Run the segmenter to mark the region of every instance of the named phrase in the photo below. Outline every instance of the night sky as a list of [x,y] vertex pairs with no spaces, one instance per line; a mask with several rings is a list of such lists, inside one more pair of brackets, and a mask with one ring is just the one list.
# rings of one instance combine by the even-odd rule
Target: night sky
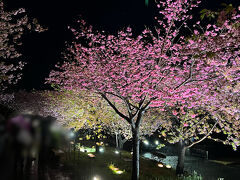
[[[67,27],[73,25],[78,20],[80,15],[90,24],[97,28],[97,29],[104,30],[110,33],[116,33],[118,30],[130,25],[135,33],[139,33],[144,29],[144,25],[149,26],[153,25],[153,21],[154,17],[157,13],[154,4],[154,0],[149,0],[149,5],[145,6],[145,0],[68,0],[64,1],[50,0],[5,0],[5,5],[8,10],[22,7],[26,9],[28,15],[32,18],[37,18],[41,25],[48,28],[48,30],[42,33],[38,33],[26,34],[23,39],[23,45],[21,49],[22,57],[21,57],[27,64],[24,69],[22,79],[18,84],[18,88],[27,90],[36,89],[44,89],[49,88],[44,82],[50,71],[56,63],[63,60],[61,54],[64,49],[66,41],[71,41],[72,37],[70,32]],[[204,0],[200,8],[194,11],[197,17],[199,11],[204,8],[217,9],[224,0]],[[225,2],[230,3],[237,4],[237,0],[225,0]]]

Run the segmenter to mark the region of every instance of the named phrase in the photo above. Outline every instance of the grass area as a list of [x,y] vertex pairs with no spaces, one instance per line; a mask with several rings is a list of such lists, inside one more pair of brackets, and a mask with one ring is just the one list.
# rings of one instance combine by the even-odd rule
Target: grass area
[[[126,151],[122,151],[120,157],[120,154],[115,154],[115,149],[110,147],[106,147],[104,152],[99,154],[91,153],[96,156],[93,158],[89,157],[87,152],[76,152],[74,161],[74,153],[71,154],[71,159],[65,159],[63,163],[65,168],[63,169],[73,173],[72,179],[90,180],[94,180],[94,176],[98,180],[127,180],[131,179],[131,162],[130,160],[132,155]],[[169,169],[164,166],[163,168],[158,167],[158,163],[151,160],[148,160],[141,157],[140,162],[140,180],[158,180],[177,179],[174,169]],[[116,167],[120,170],[125,171],[121,174],[118,174],[109,168],[110,165]]]

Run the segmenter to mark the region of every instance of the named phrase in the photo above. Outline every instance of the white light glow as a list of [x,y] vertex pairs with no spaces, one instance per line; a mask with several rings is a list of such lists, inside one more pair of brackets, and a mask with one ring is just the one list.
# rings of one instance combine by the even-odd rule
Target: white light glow
[[146,140],[143,141],[145,145],[149,145],[149,142]]
[[159,145],[159,141],[157,139],[155,142],[156,145]]
[[100,147],[99,150],[99,152],[104,152],[104,148]]
[[116,149],[115,154],[119,154],[119,150],[118,152]]
[[95,177],[94,175],[93,180],[100,180],[100,177],[96,176]]
[[116,172],[115,170],[116,174],[121,174],[125,171],[118,170]]
[[163,167],[163,164],[159,163],[158,166],[159,167]]
[[69,135],[70,138],[73,138],[75,136],[74,132],[70,132]]
[[84,148],[80,148],[81,153],[82,152],[85,152],[85,149]]

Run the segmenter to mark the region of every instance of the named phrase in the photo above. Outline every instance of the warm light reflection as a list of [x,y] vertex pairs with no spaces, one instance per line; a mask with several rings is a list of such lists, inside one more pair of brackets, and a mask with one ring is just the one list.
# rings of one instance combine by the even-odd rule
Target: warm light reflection
[[118,170],[120,169],[116,167],[112,164],[110,164],[109,167],[115,174],[121,174],[125,172],[121,170]]
[[87,155],[92,158],[96,156],[95,155],[90,153]]
[[119,168],[113,167],[112,166],[112,170],[117,171],[119,170]]
[[170,165],[166,165],[166,168],[171,168],[171,166]]
[[158,166],[159,167],[164,167],[163,164],[159,163]]

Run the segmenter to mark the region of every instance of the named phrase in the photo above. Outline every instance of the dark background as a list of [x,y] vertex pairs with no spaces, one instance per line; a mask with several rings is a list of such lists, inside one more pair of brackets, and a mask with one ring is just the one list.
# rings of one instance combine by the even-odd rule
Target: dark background
[[[154,22],[154,17],[158,14],[156,10],[154,0],[150,0],[147,7],[144,0],[64,0],[4,0],[5,6],[8,10],[17,9],[21,7],[25,8],[29,17],[38,19],[39,23],[43,26],[48,28],[48,30],[42,33],[27,33],[23,38],[23,45],[20,50],[23,55],[21,58],[27,63],[23,71],[23,75],[22,80],[20,80],[17,86],[18,89],[23,89],[30,90],[34,88],[40,90],[49,88],[49,86],[44,84],[45,80],[49,73],[56,63],[63,60],[61,54],[64,49],[66,41],[71,41],[72,37],[70,31],[67,27],[73,25],[81,16],[87,23],[92,25],[97,29],[105,30],[110,33],[115,33],[119,30],[129,25],[132,27],[135,34],[140,33],[144,26],[152,26]],[[204,8],[213,9],[217,10],[222,2],[226,2],[227,4],[232,3],[236,6],[237,4],[237,0],[204,0],[199,8],[194,10],[195,17],[199,16],[199,11]]]

